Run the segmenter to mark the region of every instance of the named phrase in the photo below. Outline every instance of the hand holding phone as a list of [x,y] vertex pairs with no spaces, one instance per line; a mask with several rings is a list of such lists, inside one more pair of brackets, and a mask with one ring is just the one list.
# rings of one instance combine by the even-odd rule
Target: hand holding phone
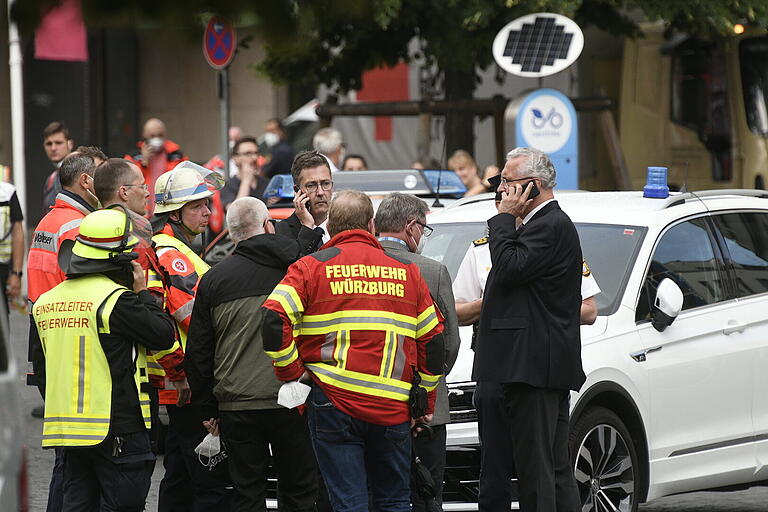
[[530,192],[528,196],[528,199],[532,199],[540,195],[540,191],[536,185],[535,180],[534,182],[533,180],[529,182],[530,186]]
[[311,229],[314,229],[314,219],[311,214],[311,207],[308,194],[301,190],[298,186],[294,185],[294,189],[295,193],[293,201],[296,215],[302,224]]

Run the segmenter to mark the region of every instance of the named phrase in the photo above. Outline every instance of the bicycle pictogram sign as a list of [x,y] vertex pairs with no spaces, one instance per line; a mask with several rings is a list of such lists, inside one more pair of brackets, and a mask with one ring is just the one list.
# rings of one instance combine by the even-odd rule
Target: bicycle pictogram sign
[[548,124],[553,128],[560,128],[563,123],[563,116],[557,112],[553,106],[548,113],[544,115],[541,110],[534,108],[531,111],[533,115],[532,119],[532,125],[538,129],[543,128]]
[[218,70],[226,68],[231,62],[234,56],[237,47],[234,28],[228,21],[220,17],[213,17],[208,23],[205,30],[203,40],[203,52],[206,59],[213,68]]

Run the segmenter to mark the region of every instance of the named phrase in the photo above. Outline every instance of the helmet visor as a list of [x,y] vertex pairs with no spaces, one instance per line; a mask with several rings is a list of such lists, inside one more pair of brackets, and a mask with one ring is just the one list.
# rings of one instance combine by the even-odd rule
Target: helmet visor
[[223,188],[225,183],[223,175],[217,171],[208,169],[190,161],[183,161],[173,169],[162,187],[157,187],[155,191],[155,200],[158,205],[164,205],[184,203],[197,199],[211,196],[214,192]]

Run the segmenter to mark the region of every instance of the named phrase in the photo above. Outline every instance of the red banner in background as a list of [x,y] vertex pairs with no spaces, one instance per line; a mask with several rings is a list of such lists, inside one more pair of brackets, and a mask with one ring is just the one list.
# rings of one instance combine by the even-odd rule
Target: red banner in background
[[[391,68],[378,68],[364,73],[362,78],[363,86],[361,90],[357,92],[357,99],[361,101],[380,102],[409,100],[409,69],[407,64],[402,62]],[[392,141],[392,118],[388,116],[377,116],[375,120],[375,141]]]
[[45,13],[35,34],[35,48],[34,57],[39,60],[51,60],[81,62],[88,61],[87,32],[82,16],[79,0],[62,0],[59,6],[49,10]]

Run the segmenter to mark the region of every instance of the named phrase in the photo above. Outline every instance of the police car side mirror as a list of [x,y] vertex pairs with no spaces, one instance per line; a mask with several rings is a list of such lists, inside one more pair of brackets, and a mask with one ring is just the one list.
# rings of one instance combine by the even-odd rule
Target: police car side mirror
[[654,301],[651,315],[652,325],[657,331],[662,332],[670,325],[671,325],[682,309],[684,299],[683,294],[679,286],[671,278],[665,278],[658,284],[656,295]]

